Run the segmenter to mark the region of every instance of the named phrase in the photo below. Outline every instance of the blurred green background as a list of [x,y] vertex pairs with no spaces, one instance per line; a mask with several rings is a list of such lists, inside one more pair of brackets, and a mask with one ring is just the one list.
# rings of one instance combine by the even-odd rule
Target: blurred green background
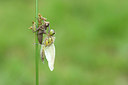
[[[55,68],[53,72],[50,71],[46,59],[44,65],[39,59],[39,79],[40,85],[128,85],[128,0],[39,0],[39,12],[50,21],[51,28],[55,29],[56,33],[56,42],[55,40],[56,51]],[[34,54],[35,50],[34,45],[34,35],[31,30],[28,30],[32,23],[31,23],[35,18],[35,0],[0,0],[0,85],[35,85],[35,58]]]

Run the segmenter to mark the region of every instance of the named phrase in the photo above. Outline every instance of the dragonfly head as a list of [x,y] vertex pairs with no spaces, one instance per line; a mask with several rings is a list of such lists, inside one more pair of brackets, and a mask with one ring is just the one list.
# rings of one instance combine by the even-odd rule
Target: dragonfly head
[[49,34],[51,36],[53,36],[55,33],[56,32],[52,29],[50,29]]

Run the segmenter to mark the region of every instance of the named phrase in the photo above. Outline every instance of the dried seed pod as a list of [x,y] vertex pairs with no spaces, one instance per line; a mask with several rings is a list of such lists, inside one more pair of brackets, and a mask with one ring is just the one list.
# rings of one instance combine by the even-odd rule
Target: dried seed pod
[[47,19],[43,17],[42,16],[39,12],[38,16],[40,20],[42,20],[46,21]]
[[46,21],[47,19],[41,16],[40,17],[39,16],[40,20]]
[[33,20],[32,25],[32,26],[27,29],[32,29],[33,32],[35,28],[36,30],[36,24]]

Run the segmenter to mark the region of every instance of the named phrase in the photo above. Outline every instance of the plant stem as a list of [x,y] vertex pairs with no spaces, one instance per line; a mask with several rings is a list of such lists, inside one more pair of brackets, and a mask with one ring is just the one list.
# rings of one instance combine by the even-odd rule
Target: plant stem
[[[35,44],[36,42],[35,49],[35,58],[36,70],[36,85],[39,85],[39,81],[38,72],[38,56],[39,58],[38,54],[39,55],[38,51],[39,53],[38,48],[38,43],[37,45],[38,41],[37,32],[35,34]],[[36,28],[38,28],[38,19],[37,21],[38,13],[38,0],[36,0],[36,10],[35,8],[36,14]]]

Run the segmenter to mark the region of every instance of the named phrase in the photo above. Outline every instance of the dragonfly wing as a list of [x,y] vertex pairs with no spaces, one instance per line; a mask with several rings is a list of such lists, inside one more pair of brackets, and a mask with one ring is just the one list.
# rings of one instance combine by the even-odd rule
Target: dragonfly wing
[[49,46],[45,48],[45,55],[48,62],[48,65],[51,71],[53,71],[54,67],[55,54],[55,48],[54,43]]

